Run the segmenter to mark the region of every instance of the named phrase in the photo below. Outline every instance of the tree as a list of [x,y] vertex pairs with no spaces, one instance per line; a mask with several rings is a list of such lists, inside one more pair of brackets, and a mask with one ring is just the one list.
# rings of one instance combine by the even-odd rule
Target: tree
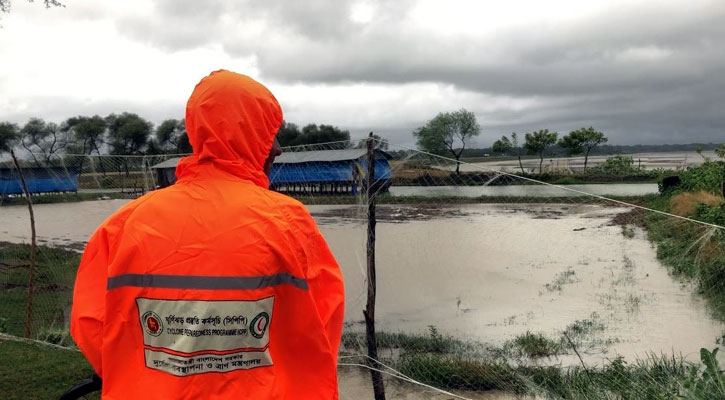
[[284,121],[278,132],[277,138],[281,146],[295,146],[326,143],[330,143],[330,148],[344,149],[350,147],[350,132],[334,126],[322,124],[318,126],[317,124],[308,124],[300,130],[296,124]]
[[542,174],[543,156],[547,148],[555,144],[557,140],[558,132],[549,132],[548,128],[531,133],[525,133],[525,142],[524,147],[529,154],[538,154],[540,157],[540,166],[539,173]]
[[15,145],[17,141],[20,137],[19,133],[19,129],[17,125],[9,122],[0,122],[0,153],[5,152],[9,152]]
[[80,154],[91,154],[95,151],[99,155],[101,155],[100,147],[104,144],[106,132],[106,121],[101,117],[96,115],[92,117],[82,116],[72,117],[66,120],[61,126],[62,130],[69,132]]
[[[73,141],[71,148],[73,152],[77,152],[84,155],[86,154],[90,155],[95,151],[100,157],[101,153],[100,149],[103,145],[105,140],[106,130],[106,121],[101,117],[97,115],[92,117],[82,116],[71,117],[61,124],[61,129],[70,134]],[[78,164],[78,171],[80,175],[83,171],[83,165],[86,157],[80,157]],[[106,171],[103,163],[103,159],[99,157],[98,161],[102,172],[105,176]]]
[[559,140],[558,145],[565,149],[569,155],[572,155],[584,153],[585,157],[584,170],[586,173],[589,154],[593,148],[602,143],[606,143],[609,139],[601,132],[597,131],[592,127],[587,128],[581,128],[573,131]]
[[156,128],[155,137],[155,141],[149,141],[149,146],[158,150],[158,153],[171,154],[184,154],[191,153],[192,150],[185,127],[185,120],[168,119],[164,121]]
[[148,140],[153,128],[152,124],[136,114],[125,112],[119,115],[111,114],[105,118],[108,128],[111,149],[111,153],[117,155],[132,155],[141,154],[148,144]]
[[438,155],[451,154],[456,160],[456,174],[460,174],[460,158],[468,142],[474,137],[480,135],[480,126],[477,122],[474,113],[463,109],[454,112],[440,113],[424,126],[417,129],[413,133],[417,140],[418,147],[423,150]]
[[22,128],[20,132],[22,136],[20,143],[29,152],[37,166],[41,165],[36,156],[41,154],[46,165],[50,163],[52,158],[63,152],[71,142],[67,131],[63,131],[56,123],[46,123],[43,119],[37,118],[31,118]]
[[717,156],[725,159],[725,144],[722,145],[714,150]]
[[506,154],[513,156],[517,156],[522,174],[526,173],[525,172],[522,165],[521,154],[522,156],[522,150],[518,143],[518,137],[515,132],[511,134],[511,140],[507,136],[503,136],[498,140],[493,143],[492,149],[494,153]]
[[346,130],[342,130],[335,126],[322,124],[318,126],[315,124],[309,124],[302,128],[301,142],[300,144],[309,144],[330,143],[330,148],[342,149],[351,147],[350,138],[350,133]]
[[283,121],[279,129],[277,137],[278,141],[282,147],[293,146],[300,136],[301,132],[296,124]]

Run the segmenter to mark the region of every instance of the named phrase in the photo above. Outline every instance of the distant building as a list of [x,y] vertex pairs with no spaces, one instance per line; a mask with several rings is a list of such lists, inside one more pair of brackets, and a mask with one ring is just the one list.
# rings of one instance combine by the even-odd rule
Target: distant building
[[[367,178],[367,149],[346,149],[344,150],[328,150],[293,152],[286,152],[276,158],[270,174],[270,189],[284,193],[297,194],[354,194],[363,189]],[[373,190],[386,191],[390,185],[391,174],[388,161],[393,156],[381,150],[376,150],[374,185]],[[150,167],[156,171],[157,185],[162,188],[172,184],[176,181],[175,170],[180,158],[174,158]]]
[[[29,192],[34,194],[45,193],[70,192],[76,192],[78,188],[78,172],[71,168],[57,167],[45,167],[41,168],[22,168],[23,173]],[[23,193],[22,184],[19,176],[15,168],[0,168],[0,195],[15,195]]]
[[156,181],[157,187],[162,188],[171,185],[176,182],[176,177],[175,173],[176,167],[181,158],[177,157],[178,158],[173,158],[152,166],[150,168],[155,171],[156,175]]
[[[285,193],[324,194],[356,194],[358,190],[362,190],[367,179],[367,149],[346,149],[344,150],[326,150],[284,153],[275,159],[270,176],[270,189]],[[388,161],[393,156],[381,150],[375,150],[375,172],[373,190],[386,191],[390,185],[391,174]]]

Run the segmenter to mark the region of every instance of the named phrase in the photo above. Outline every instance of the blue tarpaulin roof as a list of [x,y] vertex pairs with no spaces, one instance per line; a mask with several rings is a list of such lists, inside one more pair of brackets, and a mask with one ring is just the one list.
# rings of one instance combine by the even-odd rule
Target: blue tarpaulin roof
[[[71,169],[59,168],[24,168],[23,171],[29,192],[34,193],[60,192],[77,191],[78,183],[78,176],[77,172]],[[23,194],[22,184],[16,170],[11,168],[2,168],[0,171],[0,194],[4,195],[13,194]]]
[[[270,184],[313,182],[352,182],[353,178],[353,172],[356,164],[363,170],[363,177],[367,167],[366,161],[362,161],[346,160],[347,161],[323,162],[307,162],[291,164],[273,164],[270,176]],[[379,159],[375,161],[375,179],[378,180],[390,179],[390,169],[387,160],[383,159]]]
[[[353,182],[353,167],[356,163],[361,168],[364,175],[367,168],[366,149],[345,149],[343,150],[329,150],[294,152],[285,152],[276,158],[270,174],[270,184],[312,182]],[[391,178],[388,161],[391,157],[388,153],[376,149],[375,180],[386,180]],[[154,169],[175,169],[181,158],[174,158],[150,167]]]

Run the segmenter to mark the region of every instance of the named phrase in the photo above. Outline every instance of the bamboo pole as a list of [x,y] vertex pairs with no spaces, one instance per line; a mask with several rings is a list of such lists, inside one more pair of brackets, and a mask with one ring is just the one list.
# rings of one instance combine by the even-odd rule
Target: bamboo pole
[[373,134],[371,131],[367,143],[367,189],[368,211],[368,230],[367,253],[367,278],[368,283],[367,304],[364,313],[366,324],[366,328],[368,351],[368,363],[371,368],[371,375],[375,400],[385,400],[384,384],[382,375],[377,369],[377,346],[375,334],[375,311],[376,289],[375,254],[376,202],[376,194],[373,188],[374,178],[375,145]]
[[23,173],[13,149],[10,153],[19,175],[24,193],[28,204],[31,228],[31,242],[29,268],[28,295],[26,307],[25,337],[29,339],[31,332],[31,323],[33,303],[34,281],[34,277],[36,245],[36,233],[34,215],[31,198]]

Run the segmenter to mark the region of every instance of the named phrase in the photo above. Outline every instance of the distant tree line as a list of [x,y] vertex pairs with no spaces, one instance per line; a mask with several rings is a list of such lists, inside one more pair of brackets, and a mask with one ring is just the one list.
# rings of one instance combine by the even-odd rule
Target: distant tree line
[[[582,127],[560,137],[558,133],[543,129],[521,135],[513,133],[509,136],[504,135],[488,148],[471,148],[471,141],[482,132],[473,113],[465,109],[452,112],[440,113],[412,133],[416,139],[418,148],[425,152],[444,157],[449,157],[456,162],[456,174],[460,173],[461,158],[472,157],[481,157],[497,154],[518,157],[521,172],[525,173],[521,159],[525,155],[534,155],[539,157],[539,173],[542,173],[544,157],[584,155],[584,170],[587,170],[589,157],[593,155],[611,155],[647,152],[680,151],[696,151],[702,155],[702,150],[714,150],[718,156],[725,155],[725,145],[695,143],[678,145],[645,145],[623,146],[607,145],[608,139],[605,134],[592,127]],[[393,158],[404,158],[410,154],[406,151],[392,151]]]
[[191,149],[186,132],[184,120],[169,119],[164,121],[157,127],[137,114],[125,112],[120,114],[111,114],[105,117],[97,116],[77,116],[69,118],[59,124],[38,118],[31,118],[22,126],[7,122],[0,122],[0,151],[7,151],[15,147],[22,147],[36,164],[48,163],[54,158],[64,154],[103,155],[107,154],[118,155],[136,155],[177,154],[190,153]]
[[[720,144],[710,143],[691,143],[689,144],[673,144],[651,145],[620,145],[602,144],[591,150],[590,156],[598,155],[596,156],[657,152],[684,152],[682,151],[695,152],[700,148],[705,151],[713,151],[719,148]],[[467,149],[463,152],[462,158],[477,157],[482,157],[486,155],[498,154],[492,146],[486,147]],[[548,150],[552,156],[563,156],[567,155],[567,150],[557,144],[552,146]]]
[[[149,121],[134,113],[123,112],[102,117],[98,115],[71,117],[59,124],[38,118],[31,118],[22,126],[8,122],[0,122],[0,152],[7,151],[15,147],[24,149],[32,161],[38,165],[47,164],[53,159],[64,154],[105,155],[140,155],[185,154],[192,152],[183,119],[168,119],[155,126]],[[350,133],[335,126],[322,124],[308,124],[301,129],[294,123],[283,122],[278,134],[278,140],[282,146],[291,146],[330,143],[326,148],[352,148],[353,144],[350,139]],[[378,147],[387,147],[387,142],[379,140]]]

